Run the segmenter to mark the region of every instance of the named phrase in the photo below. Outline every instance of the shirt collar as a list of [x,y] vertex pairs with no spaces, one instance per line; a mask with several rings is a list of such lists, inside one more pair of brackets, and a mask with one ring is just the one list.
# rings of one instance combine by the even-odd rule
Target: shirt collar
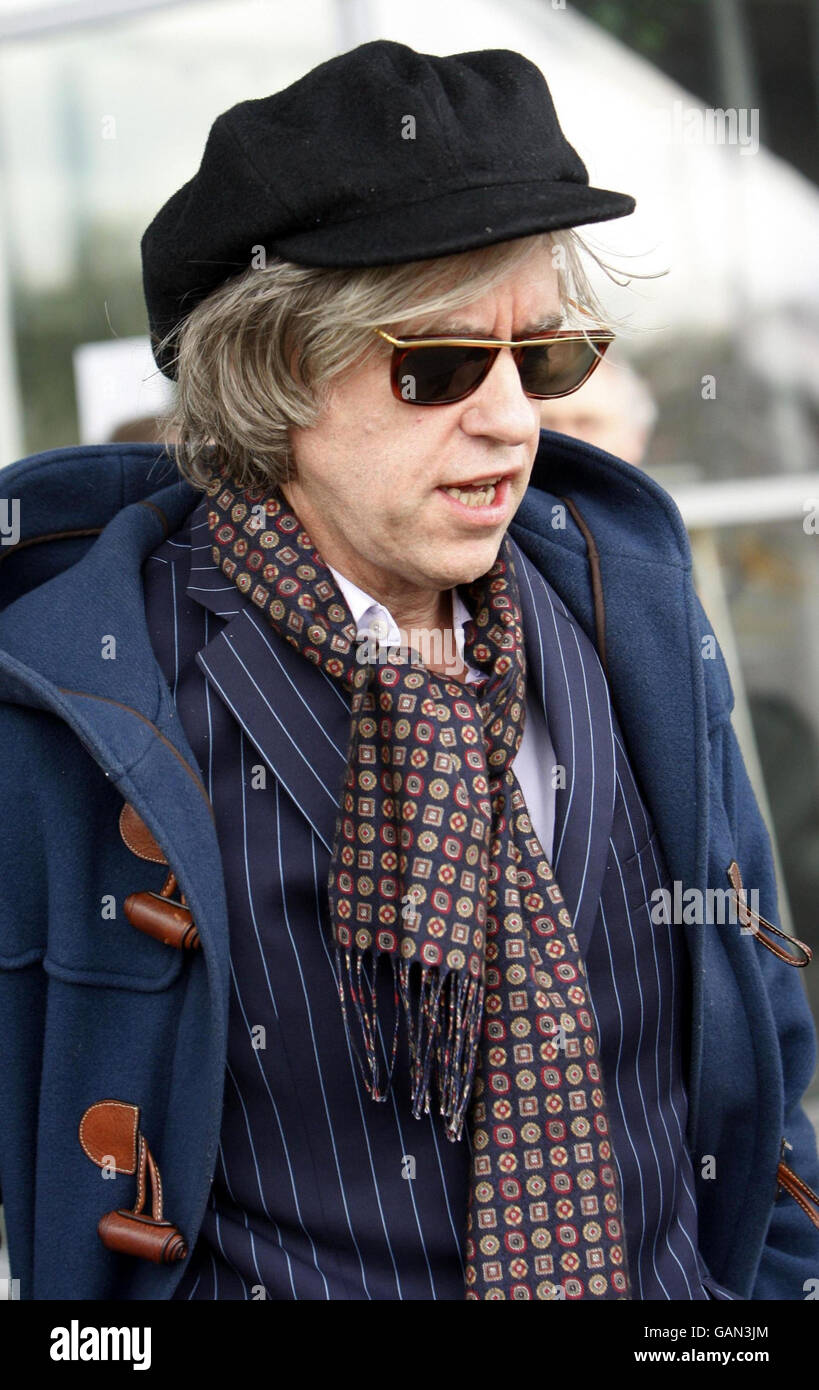
[[[400,645],[401,639],[399,630],[390,610],[333,567],[328,566],[346,601],[356,626],[358,639],[364,639],[371,634],[388,645]],[[464,625],[471,619],[471,615],[456,587],[453,591],[453,629],[458,656],[464,661]],[[467,664],[468,680],[482,679],[485,673]]]

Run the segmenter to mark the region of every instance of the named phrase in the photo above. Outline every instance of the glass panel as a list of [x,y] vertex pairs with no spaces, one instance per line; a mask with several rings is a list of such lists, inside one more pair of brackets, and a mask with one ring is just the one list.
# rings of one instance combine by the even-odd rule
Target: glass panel
[[[217,115],[239,101],[268,96],[338,50],[337,13],[332,0],[300,0],[297,6],[260,0],[203,3],[171,7],[0,46],[0,193],[24,421],[22,454],[78,442],[72,355],[75,345],[146,334],[147,326],[141,287],[140,237],[161,204],[196,172],[211,123]],[[0,21],[22,7],[0,0]]]

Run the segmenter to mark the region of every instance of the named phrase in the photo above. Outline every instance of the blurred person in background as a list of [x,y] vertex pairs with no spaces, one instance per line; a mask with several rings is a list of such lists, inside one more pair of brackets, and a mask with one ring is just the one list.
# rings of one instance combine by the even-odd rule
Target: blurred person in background
[[647,382],[627,363],[608,355],[578,392],[542,402],[540,413],[541,427],[562,433],[604,450],[639,467],[645,458],[657,414],[657,407]]
[[[628,461],[540,426],[543,401],[589,390],[611,341],[583,270],[575,227],[629,214],[632,197],[590,185],[584,163],[562,134],[543,75],[520,54],[493,50],[439,58],[379,40],[325,63],[281,94],[237,105],[214,122],[198,173],[158,213],[141,242],[155,361],[178,385],[176,466],[155,446],[126,443],[24,459],[4,475],[20,505],[21,540],[6,553],[0,652],[3,793],[15,809],[2,834],[0,1168],[13,1268],[27,1298],[232,1299],[800,1300],[819,1260],[819,1231],[807,1198],[819,1172],[814,1135],[799,1102],[813,1070],[816,1038],[798,979],[799,944],[780,944],[771,850],[731,726],[731,690],[723,660],[691,585],[688,541],[672,499]],[[730,890],[748,908],[723,921],[707,903]]]

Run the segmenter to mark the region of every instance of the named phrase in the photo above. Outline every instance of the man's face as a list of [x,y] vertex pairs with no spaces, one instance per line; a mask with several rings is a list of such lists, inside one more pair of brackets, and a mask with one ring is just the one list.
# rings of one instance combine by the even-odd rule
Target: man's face
[[[525,397],[511,353],[503,349],[481,386],[468,399],[448,405],[422,407],[393,397],[387,358],[373,359],[339,377],[315,427],[290,432],[297,477],[283,489],[323,559],[383,602],[402,600],[409,605],[424,595],[474,580],[492,566],[504,534],[526,490],[539,439],[540,402]],[[427,327],[424,336],[447,334],[508,339],[523,337],[560,319],[558,281],[548,248],[539,249],[497,287],[454,315]],[[495,479],[493,501],[472,507],[446,489],[483,488]],[[415,325],[402,324],[401,336],[412,337]]]

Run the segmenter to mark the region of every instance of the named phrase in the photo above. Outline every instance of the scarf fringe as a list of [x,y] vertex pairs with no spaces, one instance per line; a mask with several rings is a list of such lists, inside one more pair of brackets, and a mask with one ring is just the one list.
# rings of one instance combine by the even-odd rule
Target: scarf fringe
[[[478,1057],[486,987],[473,977],[451,969],[441,975],[439,966],[421,968],[415,1018],[410,980],[412,964],[385,952],[374,958],[371,952],[336,948],[338,989],[345,1028],[358,1061],[367,1091],[374,1100],[386,1100],[391,1090],[397,1052],[401,1000],[408,1034],[412,1113],[416,1119],[430,1111],[434,1083],[437,1087],[440,1114],[444,1117],[446,1138],[456,1143],[461,1138],[472,1091]],[[382,1058],[387,1054],[378,1013],[377,990],[378,964],[385,954],[391,965],[394,1019],[391,1050],[384,1080]],[[351,1034],[347,998],[355,1011],[364,1048],[363,1060]]]

